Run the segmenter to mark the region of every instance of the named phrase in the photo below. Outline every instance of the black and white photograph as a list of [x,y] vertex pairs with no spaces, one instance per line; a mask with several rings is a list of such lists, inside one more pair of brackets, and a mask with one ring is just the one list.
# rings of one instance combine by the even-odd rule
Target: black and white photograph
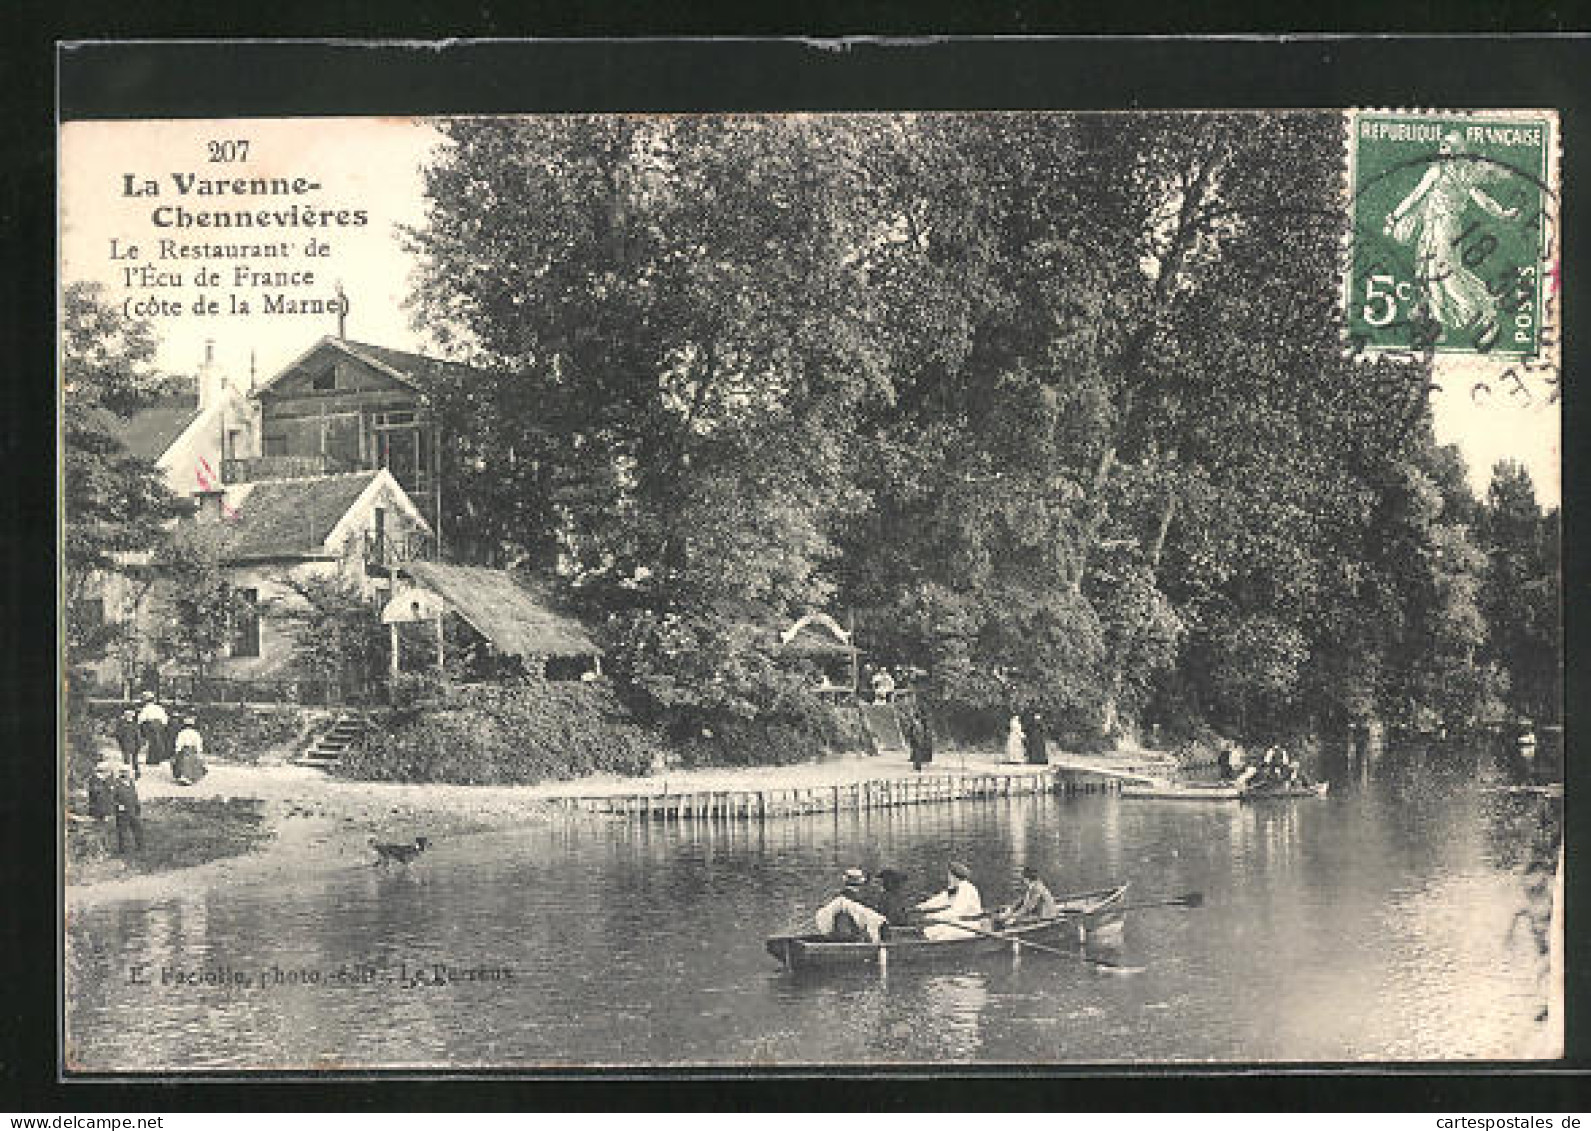
[[1560,118],[1556,109],[1332,106],[1310,109],[673,112],[66,120],[59,127],[62,1067],[67,1076],[255,1071],[911,1068],[1549,1062],[1564,1056],[1564,655],[1560,550]]

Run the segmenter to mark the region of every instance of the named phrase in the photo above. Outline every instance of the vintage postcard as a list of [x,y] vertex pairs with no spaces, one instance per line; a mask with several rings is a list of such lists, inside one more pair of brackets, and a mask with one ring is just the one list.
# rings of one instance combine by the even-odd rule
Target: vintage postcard
[[65,120],[59,131],[63,678],[64,1072],[76,1074],[273,1071],[1535,1061],[1563,1055],[1563,714],[1559,544],[1560,116],[1554,111],[1336,108],[1286,111],[660,114]]

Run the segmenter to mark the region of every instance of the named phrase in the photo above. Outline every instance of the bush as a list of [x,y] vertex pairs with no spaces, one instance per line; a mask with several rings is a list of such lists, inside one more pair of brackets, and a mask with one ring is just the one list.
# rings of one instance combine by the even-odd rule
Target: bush
[[325,710],[267,708],[213,705],[199,708],[195,713],[205,743],[206,755],[220,760],[252,764],[260,761],[264,755],[291,756],[308,744],[314,732],[331,721],[336,712]]
[[662,751],[656,736],[632,722],[606,685],[550,682],[534,675],[509,683],[449,688],[426,713],[393,713],[390,731],[345,755],[337,771],[350,778],[470,784],[530,784],[549,779],[565,779],[596,773],[643,774]]
[[679,764],[685,767],[712,766],[787,765],[817,760],[836,744],[838,734],[831,734],[807,721],[756,720],[750,721],[733,720],[676,742]]

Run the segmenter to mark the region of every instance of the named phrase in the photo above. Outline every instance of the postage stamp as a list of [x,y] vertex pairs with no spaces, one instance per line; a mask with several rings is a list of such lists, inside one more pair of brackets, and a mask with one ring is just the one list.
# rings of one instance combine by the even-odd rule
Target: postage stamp
[[1538,357],[1552,344],[1556,282],[1557,195],[1554,184],[1557,115],[1550,112],[1405,113],[1356,111],[1349,114],[1353,242],[1344,290],[1349,334],[1358,350],[1483,355],[1510,360]]

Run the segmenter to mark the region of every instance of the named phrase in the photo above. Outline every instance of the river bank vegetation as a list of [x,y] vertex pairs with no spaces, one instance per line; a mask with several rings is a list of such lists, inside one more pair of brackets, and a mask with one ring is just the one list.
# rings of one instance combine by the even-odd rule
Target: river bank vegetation
[[[599,689],[531,679],[470,690],[422,680],[396,688],[390,724],[345,769],[356,776],[488,782],[692,765],[801,761],[856,739],[814,693],[817,670],[777,648],[777,632],[808,611],[828,611],[854,631],[865,661],[912,674],[909,726],[965,742],[997,740],[1011,712],[1042,710],[1051,736],[1076,751],[1133,739],[1270,741],[1375,724],[1426,736],[1562,719],[1558,512],[1542,508],[1523,466],[1501,462],[1478,498],[1461,454],[1432,434],[1429,359],[1358,355],[1342,329],[1339,280],[1347,238],[1338,115],[880,115],[775,117],[562,117],[452,121],[425,177],[426,215],[406,236],[419,265],[412,314],[437,351],[474,368],[437,368],[428,392],[442,420],[443,542],[454,559],[515,567],[535,576],[600,634],[606,678]],[[152,334],[80,285],[67,291],[63,334],[66,641],[75,661],[123,646],[82,597],[87,579],[135,551],[184,581],[164,647],[174,662],[201,665],[229,622],[212,553],[166,532],[173,509],[151,465],[128,454],[116,430],[159,391]],[[371,666],[383,632],[359,600],[306,588],[299,665],[313,675]],[[298,742],[302,723],[228,716],[212,750]],[[73,780],[98,757],[93,738],[74,737]]]
[[870,660],[922,669],[920,687],[938,719],[991,731],[1010,710],[1043,709],[1062,739],[1211,725],[1247,738],[1376,721],[1423,732],[1558,716],[1557,515],[1541,511],[1521,467],[1499,466],[1486,498],[1473,497],[1460,453],[1433,440],[1426,361],[1355,357],[1340,322],[1342,126],[1338,116],[871,116],[778,118],[582,118],[454,122],[427,178],[428,215],[410,237],[424,265],[414,312],[445,349],[502,377],[441,386],[453,503],[446,538],[480,556],[564,573],[568,597],[603,625],[617,689],[640,719],[678,738],[757,723],[814,731],[811,695],[757,640],[808,609],[852,610]]

